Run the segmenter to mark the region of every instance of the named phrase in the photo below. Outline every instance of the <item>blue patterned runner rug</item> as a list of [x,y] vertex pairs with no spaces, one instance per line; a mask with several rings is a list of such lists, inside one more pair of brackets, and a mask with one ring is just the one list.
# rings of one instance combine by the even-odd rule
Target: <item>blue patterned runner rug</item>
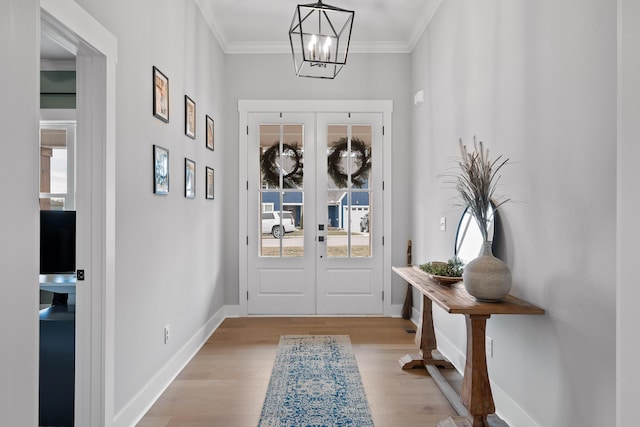
[[319,336],[305,335],[303,336],[281,336],[277,353],[258,427],[373,427],[373,422],[357,365],[348,335]]

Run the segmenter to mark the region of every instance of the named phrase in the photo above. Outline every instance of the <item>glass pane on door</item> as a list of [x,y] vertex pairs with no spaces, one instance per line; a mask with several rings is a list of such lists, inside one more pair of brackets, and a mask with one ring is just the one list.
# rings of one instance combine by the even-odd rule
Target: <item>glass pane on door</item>
[[372,129],[370,125],[329,125],[328,130],[328,137],[326,149],[327,157],[327,214],[329,229],[327,235],[327,257],[370,257],[372,253],[371,237],[369,231],[369,222],[373,213],[371,211],[371,200],[370,183],[372,159]]
[[304,257],[304,233],[303,222],[304,200],[303,193],[304,187],[303,177],[304,154],[303,137],[304,125],[297,125],[276,124],[274,125],[260,125],[260,202],[259,206],[261,223],[259,228],[260,232],[260,257]]

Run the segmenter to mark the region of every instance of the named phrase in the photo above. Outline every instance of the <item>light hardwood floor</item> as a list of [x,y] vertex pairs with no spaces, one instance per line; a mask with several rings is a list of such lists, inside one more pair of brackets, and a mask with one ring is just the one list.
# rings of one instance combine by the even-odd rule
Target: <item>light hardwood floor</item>
[[[167,389],[139,423],[137,427],[257,427],[274,360],[280,335],[311,334],[349,334],[376,427],[429,427],[450,416],[456,416],[455,412],[424,369],[401,371],[397,359],[408,353],[415,353],[414,335],[406,331],[416,329],[409,320],[386,318],[332,318],[306,317],[302,318],[238,318],[226,319],[192,360]],[[448,370],[445,376],[459,389],[460,377],[454,370]]]

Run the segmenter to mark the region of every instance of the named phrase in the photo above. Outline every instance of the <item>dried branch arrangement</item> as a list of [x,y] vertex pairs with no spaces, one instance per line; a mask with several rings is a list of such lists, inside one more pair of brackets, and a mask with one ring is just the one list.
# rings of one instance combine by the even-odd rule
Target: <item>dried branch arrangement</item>
[[[499,201],[494,200],[494,194],[501,177],[499,172],[504,165],[508,163],[509,159],[504,159],[502,155],[492,160],[488,149],[485,149],[482,141],[476,141],[475,135],[473,149],[469,151],[460,138],[459,145],[461,157],[457,162],[459,167],[459,173],[446,174],[454,179],[453,183],[459,194],[463,206],[467,207],[478,224],[484,240],[488,241],[488,227],[497,209],[511,199],[506,199]],[[492,199],[495,206],[491,206]]]

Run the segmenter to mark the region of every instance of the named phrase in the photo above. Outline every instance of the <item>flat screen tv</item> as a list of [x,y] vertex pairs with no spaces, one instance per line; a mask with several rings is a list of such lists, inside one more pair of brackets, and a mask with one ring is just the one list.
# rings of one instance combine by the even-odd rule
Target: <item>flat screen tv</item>
[[75,273],[76,269],[76,211],[60,211],[44,210],[40,212],[40,274],[66,274]]

